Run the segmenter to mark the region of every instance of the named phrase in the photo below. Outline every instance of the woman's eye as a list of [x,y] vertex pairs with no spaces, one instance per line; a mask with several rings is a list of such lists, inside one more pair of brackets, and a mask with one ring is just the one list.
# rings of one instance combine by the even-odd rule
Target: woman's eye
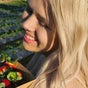
[[43,26],[47,29],[49,29],[49,26],[47,25]]
[[49,26],[43,22],[40,22],[40,25],[45,28],[49,28]]
[[44,22],[39,22],[41,26],[45,26]]

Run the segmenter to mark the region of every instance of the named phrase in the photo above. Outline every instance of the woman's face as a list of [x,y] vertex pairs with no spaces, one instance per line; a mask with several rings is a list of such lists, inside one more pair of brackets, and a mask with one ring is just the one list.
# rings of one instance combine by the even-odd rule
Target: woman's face
[[56,36],[57,36],[55,28],[51,29],[50,29],[48,24],[48,20],[45,19],[47,19],[44,6],[43,1],[44,0],[28,0],[28,5],[23,14],[23,18],[24,22],[23,23],[23,27],[25,31],[24,39],[23,44],[24,48],[27,50],[35,52],[50,52],[54,50],[58,47],[58,39],[57,41]]

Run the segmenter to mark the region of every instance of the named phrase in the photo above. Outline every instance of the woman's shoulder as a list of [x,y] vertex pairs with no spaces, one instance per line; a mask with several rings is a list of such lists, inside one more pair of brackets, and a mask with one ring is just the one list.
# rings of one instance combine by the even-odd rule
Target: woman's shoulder
[[[75,76],[77,77],[73,77],[75,78],[73,79],[68,83],[66,84],[66,88],[87,88],[85,85],[85,83],[83,79],[78,76]],[[46,88],[46,83],[47,85],[46,81],[47,82],[45,78],[41,78],[43,79],[37,79],[39,80],[36,79],[33,81],[31,85],[30,84],[28,88]],[[35,86],[35,84],[36,84],[36,85]]]
[[67,84],[66,87],[67,88],[85,88],[76,78],[74,79]]
[[81,72],[79,73],[68,83],[67,82],[67,87],[65,88],[87,88],[85,84],[85,81]]
[[[83,74],[79,74],[77,75],[68,83],[66,83],[66,88],[88,88],[85,86],[85,82],[82,75]],[[46,86],[47,82],[45,77],[39,77],[34,80],[28,83],[28,87],[25,87],[26,88],[46,88]],[[23,87],[19,87],[19,88],[23,88]]]

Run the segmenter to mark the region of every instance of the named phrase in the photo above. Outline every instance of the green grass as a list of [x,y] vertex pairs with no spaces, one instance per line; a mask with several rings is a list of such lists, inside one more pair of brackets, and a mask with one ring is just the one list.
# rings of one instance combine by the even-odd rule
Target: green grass
[[27,4],[25,2],[27,1],[23,0],[12,0],[9,2],[0,2],[3,4],[10,5],[21,6]]
[[[15,28],[15,30],[9,30],[11,31],[6,30],[4,33],[0,34],[0,36],[1,34],[0,39],[5,39],[9,36],[13,37],[14,36],[19,34],[22,33],[23,30],[21,26],[23,25],[21,25],[22,23],[22,14],[26,4],[25,0],[11,0],[13,1],[0,3],[0,14],[1,12],[0,17],[0,30],[11,28],[15,26],[19,28]],[[12,54],[17,51],[14,49],[17,48],[22,51],[23,50],[24,50],[23,46],[22,45],[22,40],[18,40],[16,41],[12,42],[14,43],[8,44],[3,47],[2,48],[0,51],[0,55],[5,53],[9,53],[6,51],[9,50],[11,51],[11,55]]]

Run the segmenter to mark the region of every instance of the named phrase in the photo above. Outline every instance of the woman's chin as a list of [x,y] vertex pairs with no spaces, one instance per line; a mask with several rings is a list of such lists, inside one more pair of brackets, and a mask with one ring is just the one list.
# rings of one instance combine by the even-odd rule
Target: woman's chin
[[23,42],[24,49],[32,52],[40,52],[41,51],[37,46],[30,44],[29,44],[24,41]]

